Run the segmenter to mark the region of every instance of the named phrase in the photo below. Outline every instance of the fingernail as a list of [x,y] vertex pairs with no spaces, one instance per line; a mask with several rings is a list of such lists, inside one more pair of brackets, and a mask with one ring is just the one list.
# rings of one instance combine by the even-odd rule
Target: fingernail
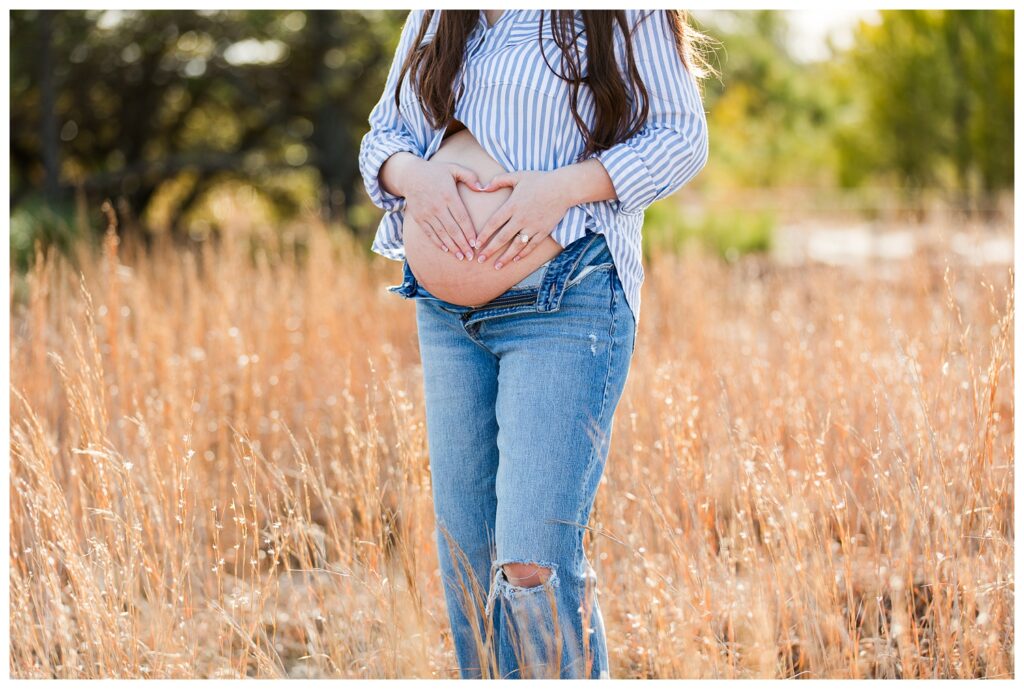
[[514,257],[513,261],[517,261],[521,258],[519,256],[515,256],[517,257]]
[[475,238],[470,241],[471,246],[475,248],[477,246]]
[[474,253],[472,252],[470,252],[468,256],[469,260],[472,261],[474,257]]
[[461,252],[457,252],[457,256],[460,261],[463,260],[464,260],[464,256]]
[[446,247],[447,246],[443,247],[445,252],[447,252],[450,250]]
[[495,267],[495,269],[499,269],[501,268],[503,264],[499,261],[500,262],[496,262]]
[[477,182],[476,185],[478,189],[482,189],[486,186],[485,185],[479,182]]
[[485,255],[481,254],[478,258],[478,262],[483,263],[485,260]]

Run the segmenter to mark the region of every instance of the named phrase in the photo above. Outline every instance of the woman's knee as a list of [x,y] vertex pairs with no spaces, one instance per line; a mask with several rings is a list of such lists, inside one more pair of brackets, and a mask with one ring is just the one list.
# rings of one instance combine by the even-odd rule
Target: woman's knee
[[550,568],[541,566],[535,563],[527,563],[513,562],[502,565],[505,577],[510,584],[521,587],[529,587],[538,586],[548,580],[552,572]]

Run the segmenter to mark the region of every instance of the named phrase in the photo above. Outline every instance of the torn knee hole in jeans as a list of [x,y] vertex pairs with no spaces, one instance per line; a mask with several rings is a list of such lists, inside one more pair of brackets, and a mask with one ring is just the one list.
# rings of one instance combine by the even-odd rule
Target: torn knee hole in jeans
[[513,561],[503,563],[501,567],[503,576],[511,585],[521,588],[532,588],[540,586],[550,577],[554,567],[534,562],[527,562]]
[[[504,597],[510,599],[539,593],[544,594],[550,588],[558,587],[559,581],[557,570],[557,564],[551,562],[513,559],[492,562],[492,578],[485,611],[489,614],[493,608],[493,603],[499,593]],[[522,565],[528,567],[530,571],[536,568],[547,569],[551,573],[538,584],[533,586],[520,586],[512,583],[508,578],[504,569],[505,565]]]

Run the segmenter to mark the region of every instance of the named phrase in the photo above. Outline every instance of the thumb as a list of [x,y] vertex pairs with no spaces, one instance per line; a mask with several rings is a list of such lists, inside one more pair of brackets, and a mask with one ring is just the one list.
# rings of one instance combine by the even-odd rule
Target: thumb
[[502,173],[492,177],[490,181],[484,186],[481,189],[481,191],[491,191],[503,187],[511,187],[515,185],[511,175],[508,173]]
[[474,189],[479,188],[480,184],[479,177],[476,172],[464,167],[455,167],[453,174],[453,179],[457,182],[461,181],[468,186]]

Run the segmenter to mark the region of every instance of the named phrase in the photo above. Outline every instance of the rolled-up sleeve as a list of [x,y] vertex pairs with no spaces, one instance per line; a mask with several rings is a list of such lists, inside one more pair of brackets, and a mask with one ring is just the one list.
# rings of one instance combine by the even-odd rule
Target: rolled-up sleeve
[[[633,35],[633,48],[637,69],[648,91],[649,103],[649,117],[635,135],[594,155],[605,167],[617,195],[618,213],[641,213],[651,204],[674,193],[695,176],[705,165],[708,155],[707,123],[702,102],[695,78],[683,64],[677,51],[675,38],[664,10],[655,10],[652,16],[642,16]],[[626,11],[629,16],[640,11]]]
[[392,194],[382,187],[379,180],[380,168],[390,156],[400,151],[407,151],[417,155],[422,155],[420,148],[395,105],[394,98],[399,72],[424,15],[424,9],[413,9],[407,16],[386,81],[382,96],[369,115],[370,129],[361,140],[359,155],[359,167],[367,193],[374,204],[386,211],[402,211],[405,206],[405,197]]

